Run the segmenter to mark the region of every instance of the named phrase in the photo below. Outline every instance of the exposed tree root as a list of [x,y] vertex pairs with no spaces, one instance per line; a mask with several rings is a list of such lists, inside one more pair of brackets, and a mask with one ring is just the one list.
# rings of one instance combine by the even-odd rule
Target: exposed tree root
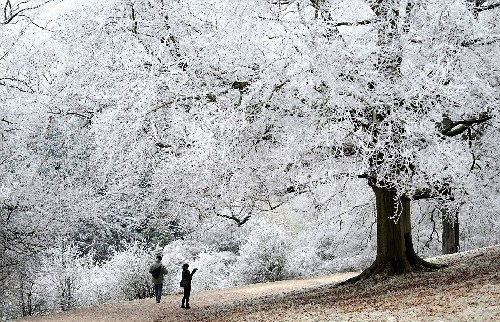
[[405,259],[393,258],[376,259],[371,266],[364,270],[361,274],[343,282],[339,285],[346,285],[369,279],[380,280],[391,276],[407,274],[411,274],[417,272],[428,272],[437,270],[447,266],[445,265],[431,263],[426,261],[411,251]]

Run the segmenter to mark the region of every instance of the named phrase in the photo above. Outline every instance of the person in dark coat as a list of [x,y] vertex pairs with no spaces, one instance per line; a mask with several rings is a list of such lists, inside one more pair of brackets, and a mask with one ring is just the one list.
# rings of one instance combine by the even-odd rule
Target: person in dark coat
[[161,300],[163,284],[164,280],[164,276],[168,273],[164,265],[161,263],[162,257],[161,255],[157,255],[156,258],[155,262],[151,265],[149,271],[151,274],[158,269],[159,269],[159,275],[156,277],[152,275],[152,281],[154,285],[154,290],[157,304],[158,302],[159,304]]
[[182,308],[188,309],[190,308],[189,301],[191,290],[191,283],[192,277],[195,273],[197,270],[197,268],[193,269],[192,273],[188,270],[189,266],[186,262],[183,266],[181,286],[184,288],[184,295],[182,299],[181,309]]

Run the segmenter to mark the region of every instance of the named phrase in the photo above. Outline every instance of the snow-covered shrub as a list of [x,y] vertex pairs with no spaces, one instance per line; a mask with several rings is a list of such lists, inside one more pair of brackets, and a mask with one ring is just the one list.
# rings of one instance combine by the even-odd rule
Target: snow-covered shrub
[[43,293],[37,292],[37,273],[40,268],[40,257],[30,257],[26,256],[20,260],[19,265],[8,267],[8,270],[4,269],[1,278],[0,290],[2,295],[0,298],[0,316],[4,319],[14,318],[20,316],[42,313],[51,310],[47,306],[47,301],[42,297]]
[[304,228],[294,240],[293,248],[296,258],[290,258],[290,267],[294,268],[294,275],[305,277],[322,275],[349,270],[358,270],[369,265],[374,258],[376,246],[376,237],[375,230],[370,228],[375,219],[369,204],[368,206],[358,207],[357,211],[347,211],[341,214],[325,213],[310,220],[310,225]]
[[117,292],[117,300],[127,300],[140,299],[149,297],[152,285],[150,279],[149,267],[152,261],[152,257],[149,251],[138,244],[133,244],[132,246],[124,251],[116,253],[112,258],[101,267],[102,270],[112,273],[112,280],[114,280],[116,284],[114,288]]
[[353,234],[360,234],[364,233],[369,234],[363,227],[359,227],[353,226],[349,235],[344,231],[339,229],[338,225],[332,224],[326,222],[313,228],[305,229],[293,240],[291,250],[288,256],[286,270],[292,276],[298,278],[304,278],[329,274],[342,271],[355,270],[368,266],[373,259],[374,252],[375,238],[371,240],[366,237],[364,243],[362,238],[353,240],[348,237]]
[[221,251],[211,243],[202,243],[198,241],[190,240],[177,240],[167,245],[163,250],[163,262],[168,271],[168,275],[165,277],[164,292],[174,293],[179,291],[179,283],[182,273],[182,265],[187,262],[190,266],[189,269],[199,268],[193,280],[192,286],[194,291],[223,288],[234,285],[232,278],[233,266],[236,260],[236,254],[228,251]]
[[40,253],[35,256],[25,256],[6,276],[2,278],[2,282],[9,286],[5,288],[0,301],[1,315],[7,317],[15,317],[23,315],[43,314],[48,312],[72,309],[80,306],[78,295],[79,288],[86,283],[84,272],[88,269],[90,256],[77,257],[77,248],[72,245],[62,245]]
[[78,293],[80,301],[82,306],[97,305],[112,302],[129,300],[145,298],[151,296],[152,285],[149,271],[149,267],[154,257],[148,249],[137,243],[131,245],[123,251],[115,253],[110,260],[100,265],[89,268],[84,274],[87,283],[79,288]]
[[245,235],[249,233],[241,227],[239,227],[234,221],[218,217],[210,217],[205,219],[201,225],[201,228],[191,234],[190,238],[201,241],[205,247],[215,252],[227,252],[238,253],[242,242],[245,238]]
[[287,256],[290,251],[290,239],[284,229],[268,219],[264,218],[254,218],[255,220],[249,223],[247,228],[250,232],[245,243],[241,246],[240,253],[234,268],[235,280],[238,284],[247,284],[274,281],[282,280],[288,278],[287,273],[285,268],[287,260]]
[[232,278],[233,267],[237,257],[234,253],[228,252],[201,252],[194,262],[190,265],[190,269],[198,268],[198,270],[194,276],[192,286],[194,291],[217,289],[229,287],[234,285]]
[[110,303],[117,300],[113,287],[112,273],[105,272],[102,268],[102,266],[93,266],[83,273],[83,276],[88,282],[78,289],[78,296],[80,304],[85,307]]
[[164,247],[162,252],[163,256],[163,263],[167,269],[168,274],[165,278],[164,287],[164,292],[174,293],[179,291],[179,282],[181,279],[182,269],[182,265],[187,262],[190,266],[190,269],[195,268],[192,264],[197,256],[202,252],[205,247],[201,242],[193,240],[176,240]]
[[316,248],[310,245],[306,244],[302,246],[298,246],[293,248],[288,255],[285,269],[290,277],[297,278],[304,278],[321,275],[325,274],[324,267],[324,262],[317,253]]
[[45,301],[47,309],[51,311],[56,310],[69,310],[81,306],[80,299],[78,295],[79,289],[88,282],[85,278],[85,273],[91,264],[91,255],[87,256],[80,256],[77,247],[73,245],[63,245],[64,246],[54,248],[44,255],[41,261],[40,269],[37,277],[36,290]]

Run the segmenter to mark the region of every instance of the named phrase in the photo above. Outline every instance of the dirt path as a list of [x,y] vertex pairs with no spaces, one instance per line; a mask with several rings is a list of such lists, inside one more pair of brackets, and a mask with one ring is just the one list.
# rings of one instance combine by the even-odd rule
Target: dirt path
[[181,295],[164,296],[160,305],[152,299],[113,304],[76,310],[48,316],[24,318],[19,321],[72,322],[76,321],[105,322],[168,322],[193,321],[216,322],[325,322],[329,321],[378,322],[451,321],[456,322],[485,321],[500,322],[500,246],[494,246],[460,254],[443,256],[430,261],[449,265],[437,271],[395,277],[377,281],[371,280],[340,286],[336,284],[358,274],[357,273],[337,274],[317,278],[251,285],[242,287],[195,293],[191,297],[192,310],[185,310],[180,308]]
[[246,300],[288,292],[309,289],[332,283],[337,283],[359,274],[359,273],[343,273],[302,280],[283,281],[271,283],[265,283],[232,288],[194,293],[190,296],[192,309],[188,311],[180,308],[182,295],[170,295],[162,297],[162,303],[157,304],[154,299],[140,300],[79,309],[49,316],[27,317],[18,321],[49,322],[73,322],[77,321],[96,322],[139,322],[191,320],[191,315],[195,319],[200,310],[216,305],[229,305],[239,301]]

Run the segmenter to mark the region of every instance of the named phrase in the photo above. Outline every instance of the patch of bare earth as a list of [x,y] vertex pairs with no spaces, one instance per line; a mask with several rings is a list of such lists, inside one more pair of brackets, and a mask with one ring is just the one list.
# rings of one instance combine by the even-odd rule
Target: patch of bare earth
[[158,306],[152,299],[115,304],[66,312],[50,316],[26,318],[21,321],[143,321],[154,322],[181,321],[238,322],[245,321],[416,321],[500,321],[500,288],[499,283],[500,245],[464,253],[440,257],[430,261],[450,265],[437,271],[394,277],[376,281],[372,280],[359,282],[355,284],[339,286],[337,283],[356,275],[356,273],[331,275],[319,278],[252,285],[228,289],[196,293],[192,295],[192,310],[179,309],[181,295],[166,296]]

